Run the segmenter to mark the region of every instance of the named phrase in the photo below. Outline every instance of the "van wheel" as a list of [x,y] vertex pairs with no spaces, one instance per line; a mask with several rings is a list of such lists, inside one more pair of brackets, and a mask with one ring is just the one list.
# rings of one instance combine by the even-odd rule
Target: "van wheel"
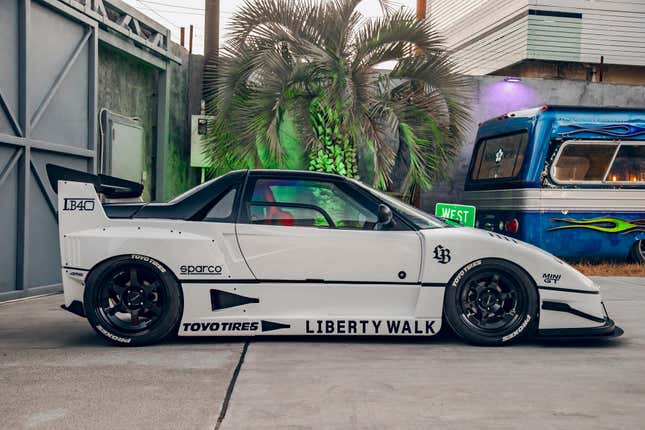
[[136,346],[145,345],[161,341],[178,325],[181,314],[181,297],[178,283],[165,267],[149,257],[134,255],[115,258],[100,264],[87,277],[84,295],[84,307],[88,320],[97,333],[112,343],[127,346]]
[[641,264],[645,264],[645,240],[639,240],[634,243],[632,247],[631,253],[631,257],[634,262]]
[[453,278],[446,288],[444,306],[444,314],[451,328],[462,338],[471,344],[492,346],[507,344],[518,340],[534,331],[538,321],[539,303],[537,291],[529,276],[511,263],[496,259],[483,259],[471,263],[460,270]]

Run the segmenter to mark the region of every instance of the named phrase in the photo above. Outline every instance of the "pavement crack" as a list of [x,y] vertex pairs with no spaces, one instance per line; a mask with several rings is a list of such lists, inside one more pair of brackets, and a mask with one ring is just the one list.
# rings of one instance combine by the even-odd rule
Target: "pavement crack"
[[250,342],[246,341],[243,346],[239,359],[231,379],[229,383],[223,403],[217,421],[215,425],[214,430],[219,430],[226,415],[227,409],[234,390],[237,379],[242,367],[248,347]]

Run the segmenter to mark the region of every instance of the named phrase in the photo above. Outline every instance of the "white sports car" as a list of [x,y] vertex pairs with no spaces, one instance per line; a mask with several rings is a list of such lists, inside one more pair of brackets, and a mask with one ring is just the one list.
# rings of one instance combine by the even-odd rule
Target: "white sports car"
[[356,181],[339,176],[312,172],[269,170],[235,171],[200,185],[167,203],[138,203],[143,185],[102,175],[92,175],[49,164],[49,178],[58,195],[60,242],[65,309],[86,317],[99,335],[119,345],[141,345],[160,341],[175,331],[181,336],[322,335],[435,335],[445,321],[462,338],[474,344],[502,345],[532,334],[544,336],[615,336],[623,333],[608,316],[599,291],[592,281],[562,261],[537,248],[505,236],[473,228],[455,227]]

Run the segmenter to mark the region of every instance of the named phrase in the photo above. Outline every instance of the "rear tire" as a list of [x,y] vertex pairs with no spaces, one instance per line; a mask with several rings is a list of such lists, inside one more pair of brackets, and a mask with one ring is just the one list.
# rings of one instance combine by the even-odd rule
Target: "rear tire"
[[161,264],[155,260],[145,256],[129,255],[114,258],[100,264],[87,276],[84,294],[84,308],[88,321],[99,335],[113,344],[125,346],[140,346],[159,342],[168,336],[177,326],[181,318],[182,302],[179,285],[173,275]]
[[466,265],[455,275],[446,288],[444,304],[444,314],[449,325],[458,336],[470,343],[478,345],[495,346],[512,343],[533,332],[537,326],[539,310],[539,302],[536,288],[530,277],[515,265],[506,261],[497,259],[481,259]]
[[631,251],[631,257],[633,261],[639,264],[645,264],[645,240],[637,240],[633,245]]

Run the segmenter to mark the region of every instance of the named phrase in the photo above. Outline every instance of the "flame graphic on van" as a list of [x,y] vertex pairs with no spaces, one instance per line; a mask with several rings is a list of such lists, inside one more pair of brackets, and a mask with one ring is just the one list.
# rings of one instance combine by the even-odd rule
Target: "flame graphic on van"
[[603,217],[586,220],[580,220],[561,218],[552,218],[551,220],[555,222],[563,222],[569,224],[550,228],[548,231],[553,231],[567,229],[588,229],[606,233],[617,233],[624,234],[642,231],[645,231],[645,219],[632,220],[628,221],[616,218]]

